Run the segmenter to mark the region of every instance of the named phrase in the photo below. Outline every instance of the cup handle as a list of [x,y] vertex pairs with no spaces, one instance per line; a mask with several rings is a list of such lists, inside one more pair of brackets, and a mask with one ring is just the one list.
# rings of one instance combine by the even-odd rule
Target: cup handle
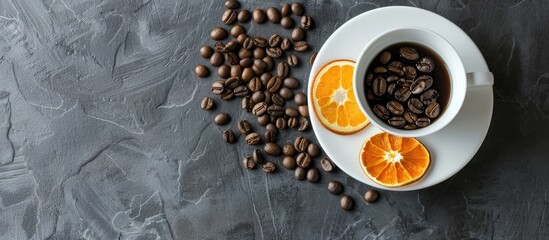
[[468,88],[480,86],[490,86],[494,84],[494,78],[492,73],[490,72],[471,72],[466,74],[467,80],[467,86]]

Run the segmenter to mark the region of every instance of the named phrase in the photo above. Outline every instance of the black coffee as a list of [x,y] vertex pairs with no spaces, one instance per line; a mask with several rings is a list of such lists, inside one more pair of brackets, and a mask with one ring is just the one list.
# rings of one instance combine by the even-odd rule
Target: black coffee
[[448,68],[440,56],[431,49],[421,44],[404,42],[392,45],[381,51],[368,68],[365,79],[365,88],[367,100],[375,115],[393,127],[410,130],[428,126],[438,119],[444,112],[449,100],[451,84]]

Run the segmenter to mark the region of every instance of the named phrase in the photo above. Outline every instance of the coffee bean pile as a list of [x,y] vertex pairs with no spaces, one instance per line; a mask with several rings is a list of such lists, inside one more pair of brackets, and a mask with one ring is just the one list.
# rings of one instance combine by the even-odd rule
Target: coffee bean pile
[[[208,60],[211,66],[217,68],[216,72],[219,78],[212,83],[211,88],[212,93],[225,102],[240,98],[242,110],[255,117],[257,125],[264,130],[260,130],[247,120],[239,120],[236,124],[237,131],[243,136],[243,141],[251,146],[263,146],[263,151],[259,148],[254,149],[252,154],[243,156],[241,164],[246,169],[251,170],[257,167],[266,173],[274,173],[277,169],[275,162],[267,160],[263,153],[272,157],[282,157],[282,168],[294,171],[294,178],[299,181],[307,179],[309,183],[317,183],[320,179],[320,172],[315,166],[314,159],[320,157],[322,151],[320,147],[303,136],[297,137],[293,143],[289,143],[281,147],[276,141],[281,131],[292,129],[302,132],[307,131],[310,125],[306,93],[294,90],[300,86],[300,81],[291,75],[292,69],[300,65],[301,61],[298,55],[309,50],[310,46],[306,40],[306,31],[312,28],[314,24],[313,18],[305,13],[303,6],[299,3],[285,4],[279,9],[272,6],[265,11],[259,8],[251,11],[242,8],[237,0],[227,0],[224,5],[226,9],[221,18],[224,25],[232,26],[229,31],[223,27],[215,27],[210,33],[210,38],[216,42],[211,46],[206,44],[200,47],[199,54]],[[269,37],[251,36],[240,23],[248,23],[251,19],[260,26],[268,21],[285,29],[292,29],[288,38],[275,33]],[[226,112],[219,112],[214,118],[214,123],[221,126],[231,122],[231,117]],[[326,156],[320,160],[320,167],[326,172],[333,172],[337,166]],[[237,136],[231,128],[223,132],[223,142],[230,144],[237,142]],[[217,102],[211,97],[205,97],[202,101],[200,107],[205,110],[214,110]],[[199,64],[194,70],[197,77],[204,78],[210,75],[209,67]],[[343,190],[342,184],[338,182],[340,191],[328,190],[334,194],[340,194]],[[299,26],[295,26],[293,15],[300,17]],[[315,52],[308,61],[312,65],[316,56]],[[352,197],[344,196],[346,203]],[[345,209],[351,209],[341,205]]]
[[444,81],[443,79],[434,79],[432,74],[435,69],[435,62],[432,58],[410,46],[405,45],[399,47],[397,53],[386,50],[381,53],[378,57],[377,65],[369,67],[369,72],[366,77],[367,91],[367,98],[375,115],[386,122],[393,127],[409,130],[426,127],[440,115],[441,111],[441,106],[438,101],[439,95],[438,91],[432,87],[435,80]]

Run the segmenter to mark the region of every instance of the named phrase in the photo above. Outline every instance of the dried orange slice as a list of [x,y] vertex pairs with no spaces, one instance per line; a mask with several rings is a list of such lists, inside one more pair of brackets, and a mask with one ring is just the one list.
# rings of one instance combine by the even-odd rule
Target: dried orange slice
[[358,132],[368,125],[369,121],[360,109],[356,100],[352,85],[355,62],[350,60],[337,60],[328,63],[322,67],[316,75],[313,81],[313,86],[310,93],[314,111],[323,126],[333,132],[344,135]]
[[427,170],[430,164],[430,154],[423,144],[414,138],[405,138],[394,136],[384,132],[373,136],[363,144],[359,157],[361,165],[365,173],[375,182],[381,185],[389,187],[396,187],[405,185],[416,181],[423,177]]

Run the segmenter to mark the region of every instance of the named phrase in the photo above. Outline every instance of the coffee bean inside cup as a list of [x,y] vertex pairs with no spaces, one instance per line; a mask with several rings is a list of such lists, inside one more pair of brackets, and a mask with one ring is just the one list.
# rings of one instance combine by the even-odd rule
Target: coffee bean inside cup
[[438,119],[444,112],[449,100],[451,83],[449,72],[446,65],[440,56],[428,47],[415,43],[399,43],[390,46],[381,51],[376,58],[372,60],[365,75],[365,90],[368,103],[375,115],[392,127],[400,129],[410,130],[427,127]]

